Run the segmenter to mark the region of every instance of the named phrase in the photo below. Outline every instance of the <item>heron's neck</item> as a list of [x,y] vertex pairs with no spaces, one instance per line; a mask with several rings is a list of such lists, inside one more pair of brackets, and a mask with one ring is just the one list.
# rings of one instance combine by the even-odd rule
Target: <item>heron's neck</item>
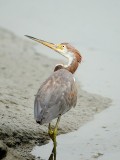
[[80,62],[82,62],[78,60],[77,56],[73,55],[75,56],[72,56],[68,57],[69,60],[67,65],[59,64],[55,67],[54,71],[56,71],[60,69],[65,69],[72,73],[73,74],[77,69],[79,65]]
[[73,60],[70,59],[68,65],[64,65],[65,70],[66,69],[73,74],[77,69],[79,64],[76,58],[71,59]]

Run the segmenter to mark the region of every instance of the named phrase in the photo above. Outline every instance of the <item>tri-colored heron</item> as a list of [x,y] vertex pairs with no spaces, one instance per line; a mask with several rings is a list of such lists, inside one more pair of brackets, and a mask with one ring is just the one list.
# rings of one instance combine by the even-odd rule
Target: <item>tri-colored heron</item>
[[[59,53],[65,57],[68,58],[68,64],[66,65],[60,64],[55,66],[54,72],[41,86],[38,91],[35,98],[34,105],[34,115],[36,122],[40,124],[41,125],[45,123],[49,123],[48,132],[55,145],[56,145],[56,137],[58,126],[60,119],[61,115],[62,115],[71,109],[71,108],[76,106],[77,98],[77,90],[74,77],[73,78],[73,73],[75,72],[78,67],[78,66],[82,59],[80,52],[68,43],[55,44],[26,35],[27,37],[44,45],[50,48]],[[56,118],[58,118],[54,129],[51,128],[51,121]]]

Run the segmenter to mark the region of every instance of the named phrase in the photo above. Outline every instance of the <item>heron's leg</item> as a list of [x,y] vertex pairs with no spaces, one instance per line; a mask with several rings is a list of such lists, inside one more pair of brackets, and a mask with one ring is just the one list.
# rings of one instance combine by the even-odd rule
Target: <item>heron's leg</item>
[[53,140],[53,133],[54,135],[52,128],[51,129],[51,124],[49,123],[48,129],[48,133],[51,139]]
[[60,121],[61,116],[59,116],[56,123],[55,128],[56,130],[58,127],[58,125]]
[[57,148],[53,147],[51,154],[48,160],[56,160],[56,149]]
[[54,144],[54,150],[56,147],[57,143],[56,142],[56,138],[58,127],[59,121],[60,123],[60,118],[61,116],[58,117],[58,118],[54,129],[51,128],[51,124],[49,122],[48,133]]
[[56,149],[57,141],[56,143],[56,138],[58,131],[58,125],[60,121],[61,116],[59,116],[56,123],[55,127],[53,131],[53,140],[54,146]]
[[54,129],[51,128],[51,124],[49,123],[48,129],[48,133],[53,142],[54,145],[53,148],[52,152],[49,158],[49,160],[53,160],[53,156],[54,158],[54,160],[56,160],[56,148],[57,144],[56,139],[58,127],[59,121],[60,123],[60,118],[61,116],[58,117],[58,118]]

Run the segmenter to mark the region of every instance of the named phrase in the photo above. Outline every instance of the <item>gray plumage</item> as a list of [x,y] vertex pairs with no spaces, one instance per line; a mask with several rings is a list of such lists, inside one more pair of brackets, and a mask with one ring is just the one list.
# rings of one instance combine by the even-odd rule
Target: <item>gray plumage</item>
[[77,100],[77,90],[76,86],[72,73],[71,73],[65,69],[60,69],[52,74],[41,86],[35,98],[34,105],[34,116],[36,121],[41,124],[48,123],[49,123],[54,119],[58,117],[60,116],[58,115],[62,115],[68,111],[73,107],[75,107]]

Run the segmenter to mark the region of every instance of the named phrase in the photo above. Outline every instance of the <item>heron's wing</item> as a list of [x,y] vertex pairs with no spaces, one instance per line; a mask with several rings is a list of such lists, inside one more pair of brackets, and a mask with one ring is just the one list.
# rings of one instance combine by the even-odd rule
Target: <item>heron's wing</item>
[[64,71],[58,71],[56,72],[45,81],[38,91],[37,95],[36,95],[34,107],[35,118],[37,121],[41,121],[41,123],[45,123],[49,122],[53,119],[57,117],[61,114],[63,114],[68,111],[71,107],[76,105],[77,97],[77,92],[73,77],[71,73],[67,71],[67,72],[63,70]]

